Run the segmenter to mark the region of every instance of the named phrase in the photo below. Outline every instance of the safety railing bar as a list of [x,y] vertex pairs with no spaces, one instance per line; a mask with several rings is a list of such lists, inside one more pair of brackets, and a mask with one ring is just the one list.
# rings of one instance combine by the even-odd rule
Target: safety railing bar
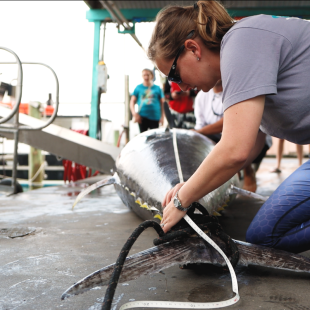
[[1,127],[0,125],[0,133],[2,132],[6,132],[13,133],[19,130],[19,128],[13,127],[9,128],[11,127]]
[[17,62],[13,62],[13,64],[17,64],[18,66],[18,72],[16,89],[18,90],[18,95],[15,106],[14,107],[12,110],[12,111],[7,117],[0,119],[0,124],[2,124],[8,121],[18,112],[20,103],[21,102],[22,92],[22,84],[23,76],[22,65],[20,60],[16,53],[11,50],[7,48],[3,47],[0,46],[0,49],[4,50],[10,53],[15,57]]
[[[51,70],[55,78],[56,82],[56,103],[53,114],[52,115],[48,122],[47,122],[43,125],[36,128],[28,127],[30,126],[18,126],[19,130],[24,130],[31,131],[40,130],[46,127],[52,123],[55,119],[57,115],[59,104],[59,82],[56,74],[54,70],[49,66],[43,63],[31,62],[21,62],[21,64],[25,64],[40,65],[44,66]],[[17,64],[14,62],[0,62],[0,64]],[[4,122],[3,121],[1,122],[0,120],[0,124]],[[12,117],[14,114],[11,116]]]

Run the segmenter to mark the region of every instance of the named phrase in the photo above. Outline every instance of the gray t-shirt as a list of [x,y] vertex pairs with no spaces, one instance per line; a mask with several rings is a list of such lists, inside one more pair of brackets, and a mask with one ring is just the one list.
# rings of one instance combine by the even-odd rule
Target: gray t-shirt
[[231,28],[223,38],[221,48],[221,73],[223,85],[223,102],[224,110],[237,103],[261,95],[266,95],[265,107],[260,128],[265,133],[300,144],[310,144],[310,22],[301,19],[264,15],[257,15],[240,20]]

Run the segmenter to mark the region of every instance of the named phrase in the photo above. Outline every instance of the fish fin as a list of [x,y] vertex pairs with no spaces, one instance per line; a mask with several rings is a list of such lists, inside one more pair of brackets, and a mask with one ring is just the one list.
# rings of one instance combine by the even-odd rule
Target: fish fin
[[251,192],[237,187],[233,185],[231,185],[230,191],[233,193],[256,199],[264,201],[265,201],[270,197],[260,195],[256,193]]
[[142,206],[141,207],[146,209],[149,210],[149,208],[147,204],[145,203],[140,205]]
[[77,197],[73,205],[72,206],[72,210],[73,210],[76,204],[85,196],[94,190],[101,187],[117,183],[117,182],[114,176],[107,179],[100,180],[100,181],[95,183],[88,187],[84,190],[80,192],[80,193]]
[[213,211],[213,216],[221,216],[221,214],[215,211]]
[[141,207],[142,204],[140,199],[139,197],[136,201],[135,199],[135,203],[139,204]]
[[[153,274],[175,265],[184,264],[207,263],[225,267],[226,263],[220,253],[207,243],[200,237],[175,240],[159,245],[132,255],[126,259],[119,281],[119,283],[136,279],[141,276]],[[287,270],[297,272],[306,272],[310,273],[310,259],[304,256],[284,251],[234,240],[238,248],[239,254],[239,258],[238,265],[244,266],[255,265]],[[63,293],[61,299],[64,299],[74,295],[78,295],[98,286],[107,286],[114,269],[115,264],[111,264],[87,276],[70,287]],[[224,242],[214,235],[211,238],[218,244],[225,253],[229,252]]]
[[268,247],[252,244],[236,240],[234,240],[238,248],[239,252],[239,260],[238,265],[246,266],[251,265],[262,266],[272,268],[285,270],[297,272],[305,272],[310,273],[310,259],[305,256],[276,249]]
[[[197,247],[201,247],[206,248],[201,238],[190,238],[191,240],[187,239],[174,241],[151,248],[132,255],[126,259],[119,281],[119,283],[132,280],[143,275],[148,275],[160,272],[160,271],[175,265],[179,265],[181,261],[184,264],[200,262],[204,262],[203,251],[197,251]],[[64,299],[74,295],[78,295],[98,286],[107,286],[114,268],[115,264],[111,264],[87,276],[70,287],[63,293],[61,299]],[[206,261],[210,262],[210,259]]]
[[156,218],[157,218],[161,221],[162,220],[162,216],[159,214],[157,214],[153,217]]

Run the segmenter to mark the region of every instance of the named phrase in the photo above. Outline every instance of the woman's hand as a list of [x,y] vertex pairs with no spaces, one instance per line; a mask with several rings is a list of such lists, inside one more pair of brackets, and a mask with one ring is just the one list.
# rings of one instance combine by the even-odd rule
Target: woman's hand
[[165,233],[171,229],[171,227],[172,227],[182,219],[186,213],[179,210],[174,206],[172,199],[175,195],[178,190],[186,183],[184,182],[176,185],[176,186],[166,193],[165,197],[162,203],[163,209],[163,217],[161,222],[162,228]]
[[163,213],[163,217],[161,223],[162,228],[165,233],[166,233],[176,224],[185,216],[186,212],[181,211],[176,208],[173,203],[173,201],[170,201],[168,205],[164,208]]
[[186,183],[184,182],[182,183],[180,183],[176,185],[176,186],[166,193],[164,200],[163,199],[162,204],[163,208],[165,207],[169,204],[171,200],[175,195],[178,190]]

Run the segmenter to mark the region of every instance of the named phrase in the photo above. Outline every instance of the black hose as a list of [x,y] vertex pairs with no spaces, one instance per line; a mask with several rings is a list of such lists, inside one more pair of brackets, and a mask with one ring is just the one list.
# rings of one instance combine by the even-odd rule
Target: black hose
[[[114,295],[122,269],[127,256],[131,248],[141,233],[146,229],[152,227],[155,229],[159,236],[159,238],[153,240],[154,245],[157,245],[171,241],[171,240],[189,237],[195,233],[195,230],[182,218],[166,235],[158,223],[154,221],[145,221],[138,226],[127,240],[120,253],[117,260],[107,288],[101,310],[110,310]],[[187,213],[200,229],[204,231],[208,231],[218,236],[223,241],[226,243],[230,252],[231,259],[231,263],[233,267],[238,263],[239,257],[238,248],[231,238],[224,232],[216,217],[214,216],[210,216],[205,208],[197,202],[193,202],[191,209]],[[194,214],[195,209],[199,210],[202,214]],[[227,271],[227,268],[223,269]]]
[[131,235],[126,242],[121,251],[116,262],[114,269],[109,282],[101,309],[104,310],[110,310],[113,299],[118,282],[124,263],[129,252],[136,240],[143,231],[149,227],[153,227],[157,232],[159,236],[165,235],[164,234],[163,230],[157,222],[148,220],[149,221],[145,221],[138,226]]

